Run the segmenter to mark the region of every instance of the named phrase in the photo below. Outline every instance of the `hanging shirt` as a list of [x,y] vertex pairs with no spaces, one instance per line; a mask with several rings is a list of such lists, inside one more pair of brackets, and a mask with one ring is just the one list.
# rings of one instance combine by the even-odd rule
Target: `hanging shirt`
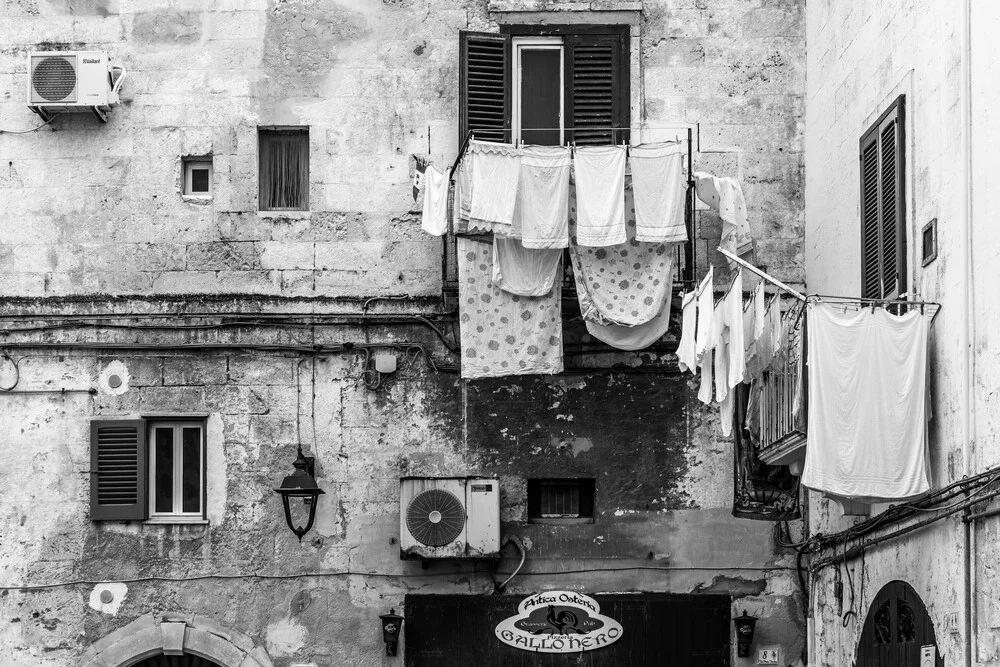
[[685,185],[683,174],[684,145],[678,141],[635,145],[628,149],[635,201],[636,225],[635,240],[646,242],[685,242],[687,238],[684,216],[685,206]]
[[474,231],[482,231],[509,234],[512,228],[520,168],[520,155],[516,147],[510,144],[476,141],[469,141],[469,152],[473,161],[472,178],[472,192],[469,230]]
[[704,172],[694,172],[696,194],[703,202],[713,209],[718,211],[724,225],[719,246],[736,254],[741,255],[751,250],[753,242],[747,218],[747,210],[742,188],[736,180],[728,177],[720,178]]
[[424,177],[424,198],[422,212],[422,229],[429,234],[436,236],[443,236],[448,231],[448,204],[449,180],[448,175],[437,170],[433,165],[429,165],[426,169]]
[[624,181],[626,158],[625,146],[583,146],[575,149],[574,169],[576,181],[577,208],[576,241],[581,246],[603,247],[626,243],[624,192]]
[[743,381],[745,369],[744,324],[743,299],[743,283],[742,268],[738,270],[729,292],[726,296],[724,303],[727,334],[726,336],[728,348],[728,372],[727,381],[730,388],[734,387]]
[[455,173],[455,183],[452,225],[456,233],[467,233],[469,229],[471,206],[472,184],[472,155],[467,152],[459,164]]
[[729,393],[729,386],[728,381],[730,364],[728,330],[726,299],[722,299],[715,307],[713,319],[714,341],[714,347],[715,351],[714,360],[715,400],[721,403]]
[[833,304],[812,302],[807,305],[809,441],[801,483],[812,489],[867,502],[897,501],[917,497],[929,491],[926,430],[927,356],[928,319],[915,309],[899,317],[881,309],[845,310]]
[[764,282],[762,279],[754,290],[752,300],[753,314],[753,340],[757,340],[761,335],[763,331],[765,323],[765,301]]
[[714,267],[710,267],[698,288],[697,306],[698,316],[696,334],[695,356],[696,362],[699,366],[703,364],[704,356],[709,348],[710,338],[712,332],[714,313]]
[[695,374],[697,364],[695,351],[696,335],[697,307],[696,292],[690,291],[683,295],[682,302],[682,335],[677,349],[678,365],[681,371],[689,371]]
[[569,244],[569,180],[572,161],[569,147],[549,146],[524,146],[521,150],[521,156],[515,227],[520,227],[520,235],[524,248],[535,249],[567,248]]
[[543,296],[552,292],[558,272],[562,251],[558,249],[550,250],[525,249],[519,239],[502,237],[494,234],[492,280],[494,285],[511,294],[532,297]]
[[697,396],[700,401],[706,405],[711,403],[713,399],[713,357],[714,351],[711,349],[707,349],[703,358],[700,364],[700,384],[699,391]]

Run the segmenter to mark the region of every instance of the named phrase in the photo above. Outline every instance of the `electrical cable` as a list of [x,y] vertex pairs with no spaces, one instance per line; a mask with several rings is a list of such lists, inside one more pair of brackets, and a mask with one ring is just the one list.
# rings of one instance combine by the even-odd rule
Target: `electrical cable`
[[19,364],[23,357],[15,361],[6,351],[3,351],[1,355],[3,360],[10,362],[14,370],[14,376],[13,383],[8,386],[0,386],[0,392],[9,392],[15,389],[20,380],[20,373]]
[[0,134],[26,134],[35,132],[41,129],[51,123],[56,118],[62,114],[55,114],[40,125],[30,129],[26,130],[17,131],[13,130],[8,130],[0,129]]

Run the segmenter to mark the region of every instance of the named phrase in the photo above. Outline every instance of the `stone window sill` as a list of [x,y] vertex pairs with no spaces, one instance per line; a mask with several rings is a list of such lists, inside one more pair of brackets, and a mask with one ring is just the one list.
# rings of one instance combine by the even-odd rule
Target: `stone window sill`
[[307,220],[311,218],[311,212],[309,211],[281,210],[275,210],[271,211],[257,211],[259,218],[272,219],[298,219]]
[[209,520],[199,517],[164,516],[159,516],[157,517],[151,517],[143,522],[147,525],[209,525]]

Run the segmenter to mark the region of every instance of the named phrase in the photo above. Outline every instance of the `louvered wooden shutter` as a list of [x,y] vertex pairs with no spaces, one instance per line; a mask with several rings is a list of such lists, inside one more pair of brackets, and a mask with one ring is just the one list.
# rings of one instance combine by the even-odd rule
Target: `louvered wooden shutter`
[[459,144],[460,146],[471,129],[477,139],[498,142],[510,140],[510,35],[503,34],[460,31],[460,128]]
[[861,194],[861,217],[862,297],[867,298],[895,298],[903,292],[906,279],[904,209],[904,166],[903,139],[904,99],[901,95],[893,104],[862,137],[860,148]]
[[628,33],[624,29],[616,34],[569,35],[565,37],[566,88],[564,102],[568,124],[572,129],[566,135],[578,144],[597,144],[620,143],[628,139],[628,130],[612,129],[629,127]]
[[142,420],[117,420],[113,421],[92,421],[91,426],[91,520],[142,520],[147,518],[147,457],[144,424]]

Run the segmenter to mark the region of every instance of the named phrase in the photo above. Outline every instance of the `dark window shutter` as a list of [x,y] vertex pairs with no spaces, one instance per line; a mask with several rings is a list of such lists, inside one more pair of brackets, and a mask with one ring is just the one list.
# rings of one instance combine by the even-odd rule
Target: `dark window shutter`
[[895,298],[905,291],[906,271],[904,195],[904,98],[900,95],[893,104],[862,137],[860,149],[861,177],[861,205],[862,297],[867,298]]
[[460,128],[459,146],[463,142],[469,131],[473,131],[477,139],[496,142],[509,141],[510,120],[510,35],[503,34],[460,31]]
[[103,421],[95,420],[91,424],[91,520],[143,520],[147,518],[147,457],[144,424],[142,420],[125,420]]
[[628,131],[614,128],[627,128],[629,124],[629,48],[627,30],[622,30],[616,34],[591,34],[569,35],[565,36],[565,105],[567,124],[573,129],[566,135],[580,145],[618,143],[628,140]]

